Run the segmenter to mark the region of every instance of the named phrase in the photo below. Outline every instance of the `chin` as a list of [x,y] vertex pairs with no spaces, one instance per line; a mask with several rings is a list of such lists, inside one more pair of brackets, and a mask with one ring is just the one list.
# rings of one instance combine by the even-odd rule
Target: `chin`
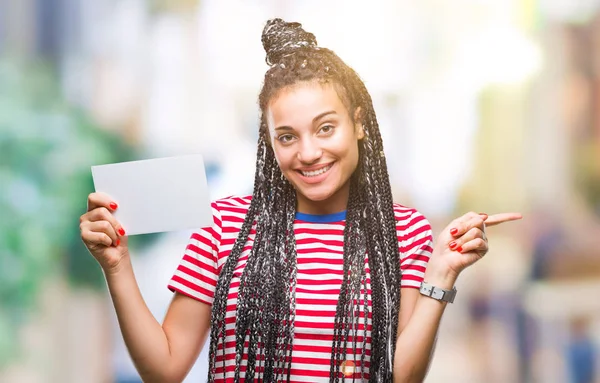
[[309,193],[301,191],[300,192],[304,197],[311,201],[317,202],[321,202],[326,200],[330,198],[331,197],[333,193]]
[[336,192],[335,188],[329,187],[309,188],[304,187],[295,189],[300,193],[306,198],[311,201],[319,202],[324,201],[332,197]]

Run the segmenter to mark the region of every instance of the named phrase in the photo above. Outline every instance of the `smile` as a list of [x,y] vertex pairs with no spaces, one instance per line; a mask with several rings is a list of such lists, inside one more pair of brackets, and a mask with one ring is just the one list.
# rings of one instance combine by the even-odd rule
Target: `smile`
[[300,170],[300,172],[303,176],[308,177],[315,177],[325,173],[329,170],[330,170],[333,165],[334,164],[330,164],[320,169],[313,171],[304,171]]

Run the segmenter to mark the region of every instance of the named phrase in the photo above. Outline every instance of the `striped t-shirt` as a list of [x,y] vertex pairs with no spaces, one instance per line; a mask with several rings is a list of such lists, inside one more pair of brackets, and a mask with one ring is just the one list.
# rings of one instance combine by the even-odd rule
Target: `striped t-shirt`
[[[329,382],[334,320],[343,272],[343,237],[345,221],[345,211],[335,214],[323,215],[297,214],[294,224],[297,252],[296,312],[291,368],[291,382]],[[192,235],[182,260],[168,286],[172,291],[176,291],[208,304],[212,304],[218,276],[235,242],[250,204],[251,197],[228,197],[212,203],[214,222],[212,227],[200,229]],[[418,288],[424,277],[424,272],[432,250],[432,235],[430,226],[426,218],[414,209],[394,204],[402,274],[401,287]],[[226,326],[225,377],[221,361],[216,364],[215,382],[233,381],[235,362],[235,320],[229,319]],[[254,234],[252,230],[232,278],[226,318],[234,318],[240,277],[253,243]],[[357,356],[350,347],[346,357],[347,363],[342,368],[346,378],[361,378],[360,353],[363,339],[361,335],[357,339]],[[371,314],[367,319],[365,377],[368,378],[370,346]],[[366,259],[367,289],[370,297],[370,275]],[[364,317],[360,321],[359,334],[364,334]],[[243,378],[245,369],[244,360],[241,369]],[[219,351],[218,360],[222,360],[222,351]],[[221,340],[217,350],[222,350]]]

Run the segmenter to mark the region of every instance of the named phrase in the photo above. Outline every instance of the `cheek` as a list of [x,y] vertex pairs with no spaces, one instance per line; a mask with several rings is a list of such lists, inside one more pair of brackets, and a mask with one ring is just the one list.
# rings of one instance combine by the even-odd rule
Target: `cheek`
[[358,141],[355,139],[350,139],[346,138],[343,142],[340,142],[338,147],[340,148],[339,152],[341,156],[347,159],[353,163],[357,161],[359,152],[358,149]]
[[276,151],[274,153],[275,160],[278,166],[281,168],[281,161],[280,157]]
[[290,158],[289,160],[290,154],[284,149],[280,148],[276,148],[276,146],[273,146],[273,150],[275,159],[277,164],[280,168],[282,170],[290,166]]
[[349,173],[353,173],[356,169],[358,165],[360,159],[358,146],[356,142],[354,142],[350,148],[346,154],[347,161],[347,165],[346,167]]

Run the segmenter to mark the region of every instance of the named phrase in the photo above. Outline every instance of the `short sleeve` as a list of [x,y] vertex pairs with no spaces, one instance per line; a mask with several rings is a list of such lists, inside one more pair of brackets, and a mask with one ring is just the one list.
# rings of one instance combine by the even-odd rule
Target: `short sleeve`
[[211,205],[213,214],[213,225],[210,227],[203,228],[192,234],[181,261],[170,281],[168,287],[171,291],[180,293],[205,303],[212,305],[218,277],[218,257],[221,239],[222,229],[221,215],[216,203],[214,201]]
[[402,274],[401,287],[419,288],[421,283],[424,279],[425,271],[433,249],[433,237],[431,227],[429,222],[424,216],[414,209],[395,209],[400,257],[400,267]]

